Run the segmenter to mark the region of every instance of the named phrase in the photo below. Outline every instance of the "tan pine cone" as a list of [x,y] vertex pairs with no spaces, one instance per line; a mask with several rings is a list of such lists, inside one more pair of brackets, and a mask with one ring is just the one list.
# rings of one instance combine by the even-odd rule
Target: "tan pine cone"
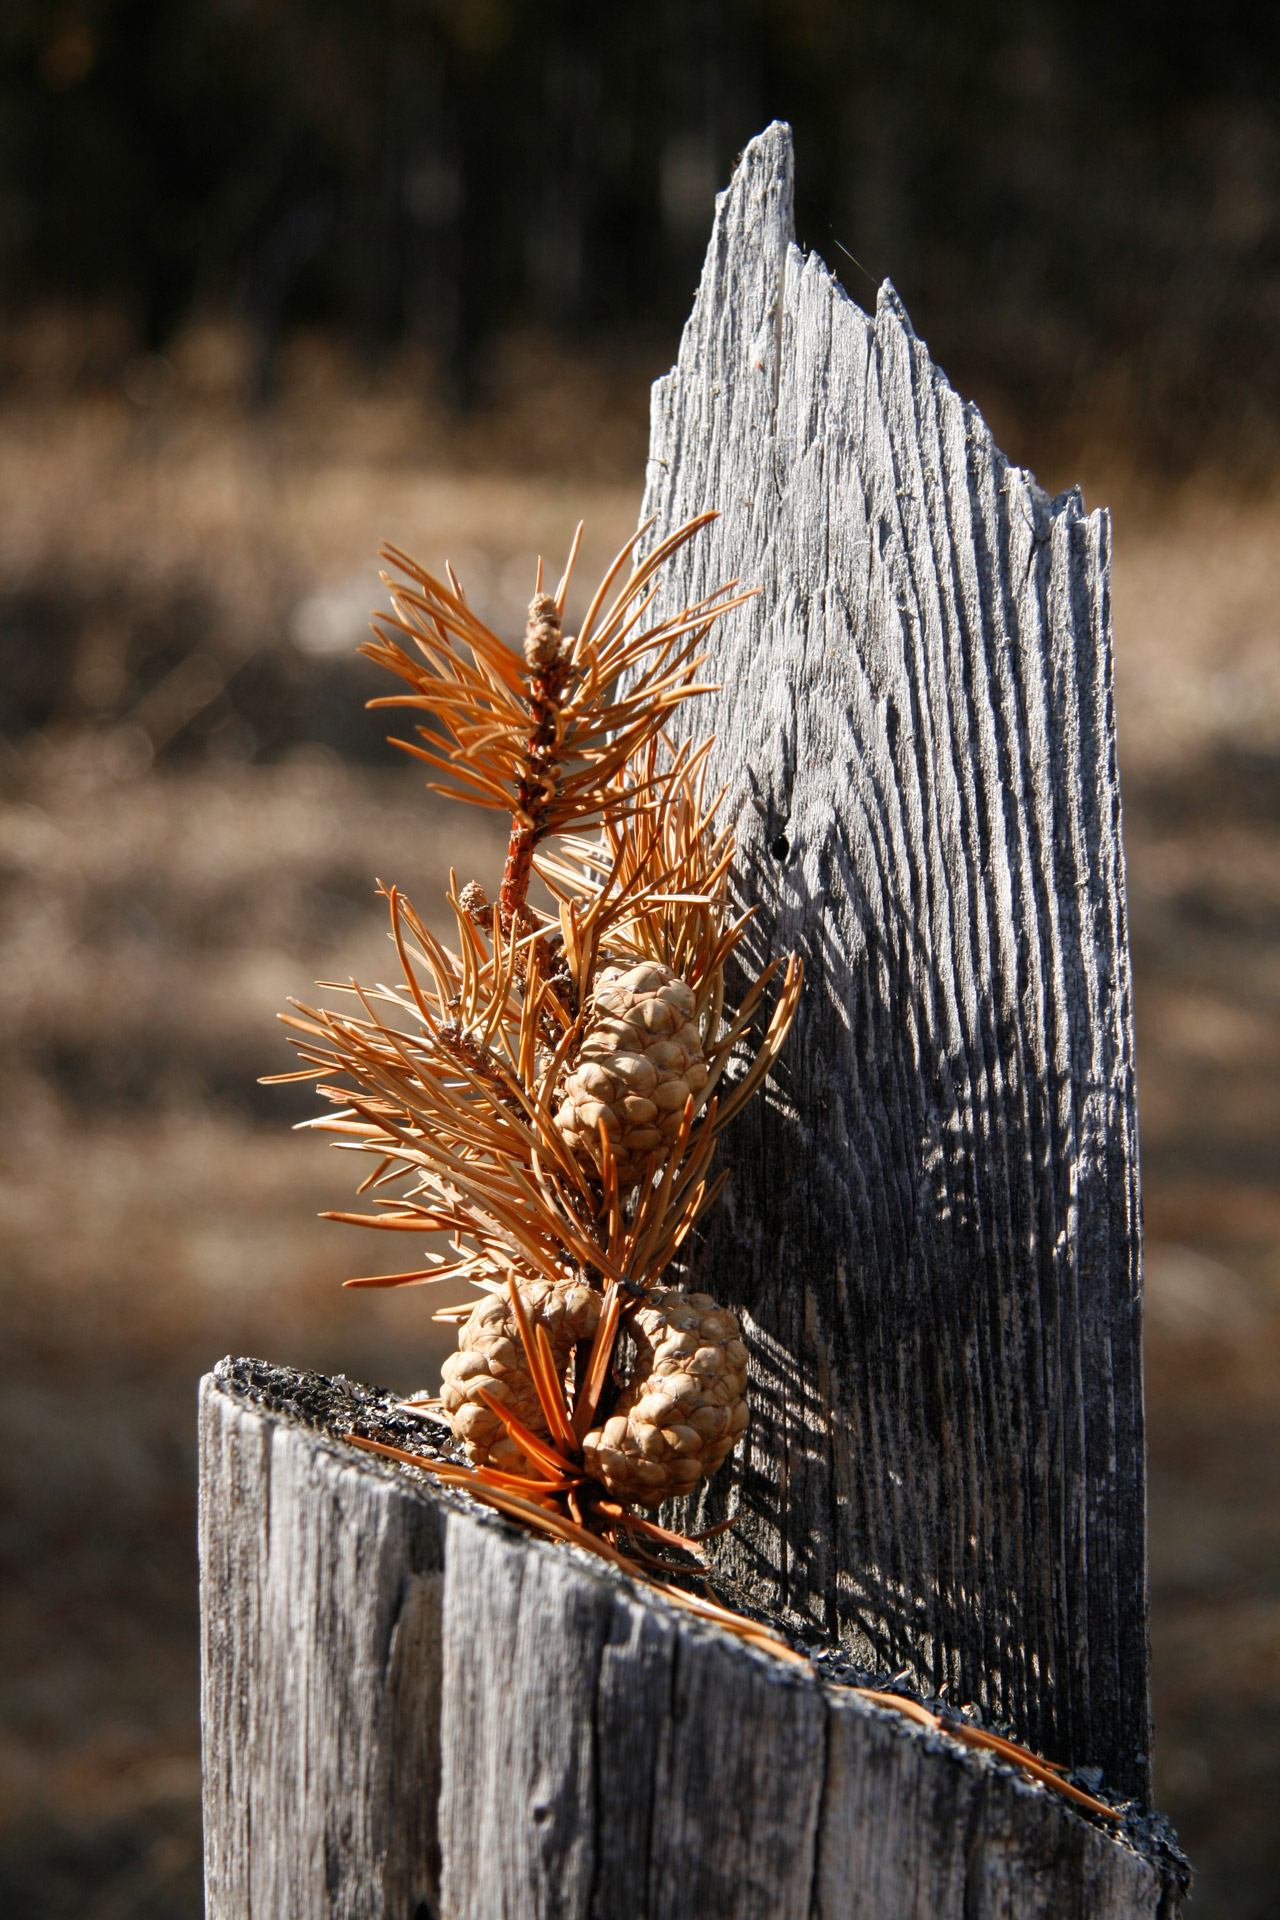
[[[512,1302],[504,1291],[481,1299],[459,1331],[459,1348],[442,1365],[441,1401],[456,1436],[463,1441],[472,1465],[489,1465],[514,1474],[528,1472],[528,1463],[497,1415],[478,1396],[481,1387],[537,1435],[546,1437],[548,1430],[526,1358]],[[531,1324],[541,1324],[547,1333],[560,1380],[565,1381],[575,1344],[593,1338],[601,1309],[598,1295],[581,1282],[522,1281],[520,1294]]]
[[637,1346],[636,1368],[612,1415],[585,1436],[583,1450],[586,1471],[618,1498],[649,1507],[691,1491],[696,1482],[719,1466],[749,1422],[745,1396],[747,1354],[736,1315],[705,1295],[654,1289],[626,1322]]
[[556,1117],[556,1125],[579,1157],[595,1167],[599,1153],[597,1126],[602,1119],[616,1160],[619,1191],[625,1194],[638,1183],[652,1154],[661,1152],[678,1134],[686,1099],[706,1086],[707,1070],[700,1034],[694,1020],[696,1001],[690,988],[665,966],[646,961],[627,970],[611,966],[600,973],[589,1005],[584,1035]]

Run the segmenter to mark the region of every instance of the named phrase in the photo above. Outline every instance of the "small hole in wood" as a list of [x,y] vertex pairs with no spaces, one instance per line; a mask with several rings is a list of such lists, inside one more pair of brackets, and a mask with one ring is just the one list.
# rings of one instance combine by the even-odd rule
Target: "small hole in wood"
[[785,861],[790,851],[790,842],[785,834],[780,834],[772,841],[770,851],[777,861]]

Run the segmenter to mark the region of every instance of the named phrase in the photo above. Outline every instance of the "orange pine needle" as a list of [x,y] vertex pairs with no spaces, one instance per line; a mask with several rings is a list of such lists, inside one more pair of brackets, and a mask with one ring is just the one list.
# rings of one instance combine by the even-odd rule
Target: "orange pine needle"
[[1061,1777],[1061,1769],[1058,1763],[1047,1762],[1007,1739],[949,1716],[944,1718],[916,1700],[871,1689],[854,1687],[850,1691],[878,1706],[893,1710],[931,1730],[943,1732],[965,1744],[994,1752],[1015,1764],[1038,1781],[1095,1813],[1117,1822],[1123,1819],[1122,1814]]
[[572,1421],[573,1431],[579,1444],[591,1428],[604,1380],[611,1362],[621,1313],[621,1293],[616,1283],[610,1286],[590,1350],[584,1379],[575,1404]]
[[623,1507],[611,1501],[597,1500],[596,1511],[617,1519],[631,1530],[640,1532],[647,1537],[689,1553],[698,1559],[705,1560],[692,1538],[675,1533],[641,1516],[629,1514]]
[[547,1387],[544,1409],[548,1419],[548,1423],[560,1446],[570,1454],[577,1450],[577,1442],[569,1421],[562,1391],[556,1376],[554,1356],[544,1327],[539,1322],[534,1329],[535,1342],[539,1351],[542,1375]]
[[509,1273],[507,1289],[517,1323],[530,1372],[544,1417],[553,1436],[571,1454],[575,1449],[575,1440],[566,1420],[564,1405],[555,1377],[554,1359],[544,1332],[540,1325],[535,1329],[531,1324],[523,1298],[513,1276]]
[[686,1537],[691,1542],[700,1543],[721,1535],[731,1529],[738,1521],[740,1515],[735,1515],[723,1521]]
[[530,1461],[541,1465],[556,1477],[562,1476],[566,1463],[564,1456],[536,1435],[515,1415],[493,1396],[487,1388],[477,1386],[475,1390],[480,1399],[503,1423],[511,1437]]

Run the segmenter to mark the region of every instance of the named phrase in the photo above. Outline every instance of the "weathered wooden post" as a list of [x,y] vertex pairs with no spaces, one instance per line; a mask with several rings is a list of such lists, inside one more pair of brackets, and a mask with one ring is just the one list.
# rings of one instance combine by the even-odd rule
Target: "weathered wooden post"
[[656,386],[645,511],[666,526],[703,501],[723,509],[707,543],[682,558],[681,594],[736,575],[765,589],[718,637],[720,749],[711,774],[728,784],[743,897],[760,909],[761,942],[803,947],[809,983],[773,1108],[757,1103],[736,1139],[732,1200],[709,1245],[708,1284],[751,1314],[758,1390],[742,1504],[752,1517],[734,1569],[775,1606],[795,1608],[885,1665],[995,1708],[1045,1753],[1102,1768],[1129,1793],[1149,1791],[1149,1707],[1136,1107],[1113,703],[1107,517],[1070,492],[1052,501],[996,450],[985,424],[946,384],[887,286],[871,319],[792,241],[790,137],[777,125],[752,144],[723,203],[677,368]]
[[[761,942],[803,946],[810,985],[776,1090],[732,1135],[733,1194],[707,1245],[716,1294],[745,1310],[754,1381],[750,1456],[731,1494],[738,1534],[719,1550],[738,1587],[872,1670],[908,1671],[926,1694],[976,1702],[1035,1747],[1145,1802],[1149,1767],[1137,1168],[1128,968],[1111,687],[1107,518],[1011,469],[929,360],[888,288],[871,320],[791,240],[791,139],[776,125],[751,144],[722,203],[677,368],[656,389],[646,510],[663,528],[710,504],[723,516],[669,590],[682,599],[735,574],[765,590],[718,631],[718,770],[740,838],[739,891],[760,909]],[[370,1408],[349,1389],[241,1362],[210,1376],[201,1395],[207,1906],[211,1920],[529,1916],[951,1917],[1172,1915],[1177,1877],[1137,1815],[1123,1830],[1090,1820],[1013,1772],[695,1623],[654,1595],[342,1445],[341,1432]]]

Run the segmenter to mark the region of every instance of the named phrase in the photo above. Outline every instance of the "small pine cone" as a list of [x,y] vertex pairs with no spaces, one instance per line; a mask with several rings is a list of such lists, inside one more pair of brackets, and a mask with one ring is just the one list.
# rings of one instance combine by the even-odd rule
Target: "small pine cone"
[[694,1014],[696,1002],[692,990],[664,965],[646,961],[629,969],[605,968],[598,977],[576,1063],[568,1078],[555,1123],[578,1157],[595,1167],[599,1154],[597,1126],[602,1120],[616,1161],[619,1192],[625,1194],[638,1183],[652,1154],[660,1154],[678,1133],[686,1100],[706,1085],[708,1071]]
[[470,880],[461,890],[458,896],[459,905],[473,923],[487,928],[491,925],[492,915],[492,906],[482,885],[474,880]]
[[557,663],[562,653],[562,621],[554,596],[540,592],[530,604],[523,649],[527,665],[536,671],[545,669]]
[[[479,1398],[477,1388],[483,1388],[539,1437],[548,1433],[510,1298],[504,1293],[485,1295],[459,1330],[459,1351],[447,1357],[442,1367],[441,1402],[456,1436],[463,1441],[472,1465],[489,1465],[512,1473],[527,1473],[529,1465],[498,1416]],[[520,1283],[521,1300],[532,1325],[542,1324],[547,1334],[560,1380],[564,1381],[575,1345],[593,1338],[599,1318],[599,1296],[583,1283],[534,1280]]]
[[717,1305],[708,1294],[653,1290],[627,1322],[638,1351],[633,1374],[612,1415],[585,1436],[583,1447],[585,1470],[619,1499],[650,1507],[690,1492],[698,1480],[718,1468],[749,1422],[745,1396],[747,1353],[736,1314]]

